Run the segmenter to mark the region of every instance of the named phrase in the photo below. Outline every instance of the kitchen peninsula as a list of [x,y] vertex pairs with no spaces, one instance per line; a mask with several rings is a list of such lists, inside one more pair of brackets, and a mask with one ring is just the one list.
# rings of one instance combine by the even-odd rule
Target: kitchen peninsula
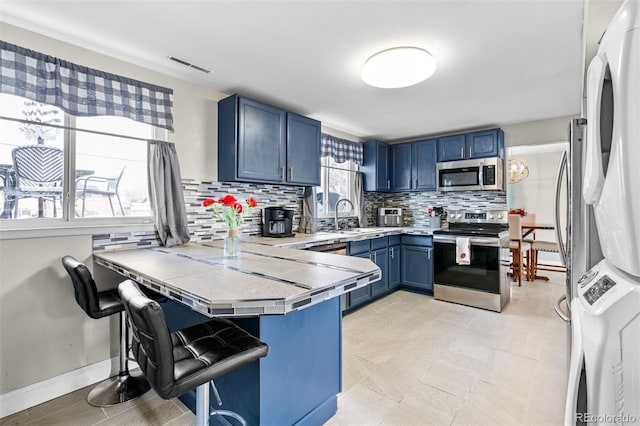
[[[251,424],[321,424],[333,415],[337,408],[336,394],[341,390],[341,295],[380,280],[380,269],[370,260],[243,242],[241,257],[234,259],[223,259],[223,241],[212,242],[171,248],[165,247],[93,253],[95,264],[101,265],[150,288],[171,299],[163,304],[170,327],[175,329],[206,320],[210,316],[232,317],[242,327],[269,345],[269,356],[216,380],[225,408],[238,412]],[[195,404],[195,391],[182,396],[181,400],[194,410]]]

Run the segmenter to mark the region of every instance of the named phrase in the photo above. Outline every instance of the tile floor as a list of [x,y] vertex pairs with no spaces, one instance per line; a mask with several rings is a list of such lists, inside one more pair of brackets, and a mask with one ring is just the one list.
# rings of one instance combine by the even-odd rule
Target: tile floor
[[[523,287],[512,286],[512,301],[501,314],[438,301],[433,298],[403,291],[396,292],[345,317],[343,321],[343,391],[338,398],[338,413],[326,424],[331,426],[352,425],[537,425],[562,425],[567,375],[569,330],[553,311],[553,301],[564,292],[564,274],[548,273],[552,281],[523,282]],[[194,417],[179,400],[164,401],[152,392],[131,403],[106,409],[91,407],[85,402],[88,387],[0,420],[0,425],[193,425]]]

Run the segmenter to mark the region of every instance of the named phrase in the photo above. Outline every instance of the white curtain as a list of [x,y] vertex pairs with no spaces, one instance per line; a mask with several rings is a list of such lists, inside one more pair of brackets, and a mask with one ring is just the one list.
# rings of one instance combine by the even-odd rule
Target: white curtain
[[363,176],[361,172],[356,172],[354,180],[354,206],[355,212],[358,218],[359,227],[367,227],[368,225],[365,209],[364,197],[363,182]]
[[148,164],[149,191],[155,226],[163,244],[168,247],[187,243],[190,239],[187,221],[186,209],[181,181],[181,177],[175,144],[161,141],[149,141]]
[[304,189],[303,208],[300,229],[301,232],[308,233],[312,233],[316,232],[316,225],[315,220],[317,216],[316,205],[316,187],[305,187]]

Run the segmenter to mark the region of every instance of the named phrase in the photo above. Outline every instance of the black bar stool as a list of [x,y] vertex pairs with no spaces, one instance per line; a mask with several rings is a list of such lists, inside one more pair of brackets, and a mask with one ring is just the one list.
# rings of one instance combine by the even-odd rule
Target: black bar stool
[[87,398],[88,403],[97,407],[108,407],[129,401],[143,394],[151,388],[144,376],[137,377],[129,375],[127,349],[129,338],[125,311],[116,289],[98,292],[93,276],[86,266],[71,256],[63,256],[62,263],[72,280],[76,302],[91,318],[98,319],[118,313],[120,314],[120,350],[119,359],[120,365],[118,375],[105,380],[92,389]]
[[119,285],[118,290],[128,316],[133,333],[132,351],[141,369],[158,395],[164,399],[174,398],[196,387],[196,425],[208,425],[210,416],[217,415],[231,417],[246,426],[246,421],[238,414],[232,411],[215,409],[210,411],[209,390],[211,386],[219,406],[223,404],[212,380],[216,378],[267,355],[269,349],[267,345],[226,319],[218,318],[170,334],[164,313],[157,302],[146,297],[132,280],[127,280]]

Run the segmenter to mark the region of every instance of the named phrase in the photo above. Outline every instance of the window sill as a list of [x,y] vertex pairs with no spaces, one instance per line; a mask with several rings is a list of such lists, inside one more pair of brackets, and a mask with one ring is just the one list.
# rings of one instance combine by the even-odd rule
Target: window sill
[[148,221],[117,223],[112,221],[92,222],[91,223],[67,222],[56,224],[40,224],[31,222],[23,224],[14,222],[10,224],[6,223],[0,223],[0,240],[6,240],[55,237],[91,235],[110,233],[120,233],[150,231],[155,230],[154,225]]

